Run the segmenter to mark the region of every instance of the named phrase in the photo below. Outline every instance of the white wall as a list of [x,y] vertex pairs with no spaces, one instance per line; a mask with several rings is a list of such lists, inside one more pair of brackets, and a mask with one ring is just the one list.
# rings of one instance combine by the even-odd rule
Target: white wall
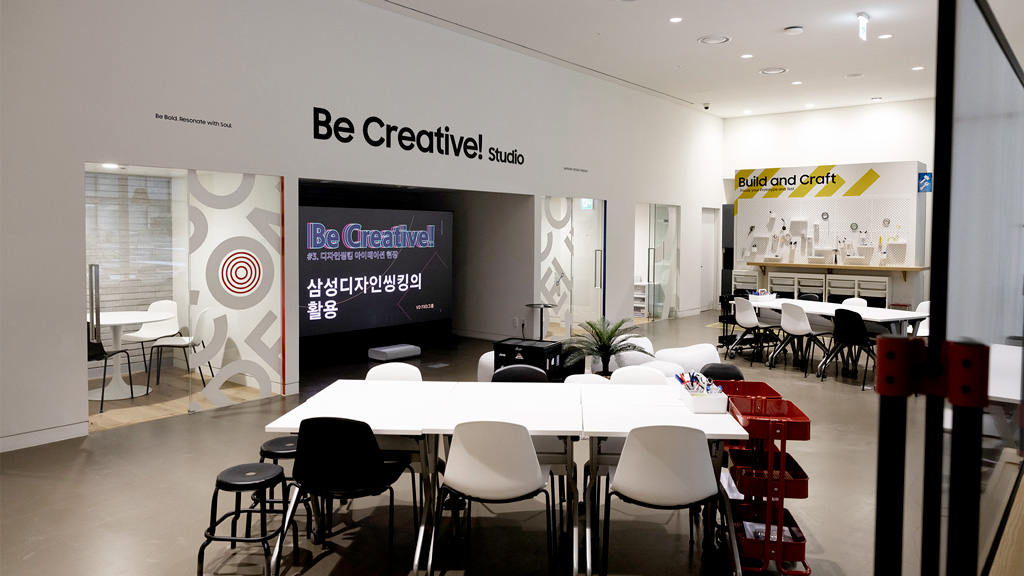
[[[608,270],[607,315],[617,317],[631,315],[634,206],[637,201],[682,205],[683,228],[699,226],[700,207],[722,204],[721,119],[352,0],[310,0],[306,2],[180,0],[174,6],[125,0],[97,0],[89,3],[5,0],[0,9],[0,125],[0,230],[0,451],[87,434],[86,368],[79,280],[85,276],[83,166],[88,161],[282,176],[285,184],[285,382],[297,382],[298,338],[298,288],[293,262],[298,249],[297,192],[299,178],[411,185],[453,189],[608,199]],[[493,302],[524,303],[532,299],[533,275],[491,260],[481,269],[466,267],[456,285],[466,313],[455,324],[467,334],[511,333],[510,313]],[[485,145],[517,149],[527,159],[522,167],[369,146],[358,137],[359,123],[370,115],[417,130],[448,126],[455,135],[485,136]],[[466,211],[493,219],[466,224],[479,234],[461,255],[468,266],[483,253],[533,244],[534,228],[517,217],[507,222],[469,195]],[[352,143],[313,140],[312,108],[323,107],[358,124]],[[160,119],[157,114],[227,122],[231,128]],[[683,278],[699,268],[699,255],[683,256]],[[494,290],[484,298],[475,292],[483,284]]]
[[934,151],[934,99],[903,102],[729,119],[725,121],[723,153],[723,177],[731,179],[736,170],[748,168],[909,161],[922,161],[931,170]]

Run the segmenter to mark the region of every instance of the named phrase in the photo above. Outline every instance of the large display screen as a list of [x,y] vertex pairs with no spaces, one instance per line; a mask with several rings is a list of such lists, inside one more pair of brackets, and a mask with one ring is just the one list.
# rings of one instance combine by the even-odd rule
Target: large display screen
[[452,304],[452,212],[438,211],[299,206],[302,247],[300,254],[300,336],[307,336],[393,326],[410,323],[450,319]]

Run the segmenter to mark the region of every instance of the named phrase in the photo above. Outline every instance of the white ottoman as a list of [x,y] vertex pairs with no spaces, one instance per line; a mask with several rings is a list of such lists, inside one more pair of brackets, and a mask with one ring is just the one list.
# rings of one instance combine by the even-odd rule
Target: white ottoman
[[713,344],[705,343],[690,346],[677,348],[669,348],[658,350],[655,354],[656,359],[675,363],[681,366],[684,371],[699,371],[705,364],[721,362],[721,359],[716,348]]

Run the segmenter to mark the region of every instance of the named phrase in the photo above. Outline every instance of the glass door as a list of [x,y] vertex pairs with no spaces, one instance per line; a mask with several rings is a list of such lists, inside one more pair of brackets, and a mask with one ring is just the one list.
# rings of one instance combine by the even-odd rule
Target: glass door
[[604,314],[604,255],[605,201],[581,198],[543,197],[541,201],[539,302],[552,305],[545,315],[544,339],[560,340],[580,331],[575,324],[589,320],[595,320]]
[[189,234],[186,239],[189,258],[188,290],[190,335],[195,349],[189,351],[189,412],[265,397],[280,389],[283,371],[282,352],[283,331],[282,316],[282,179],[275,176],[210,172],[189,170],[187,176]]
[[646,281],[646,316],[649,322],[674,317],[677,312],[677,299],[676,290],[678,271],[678,248],[679,206],[652,204],[649,206]]

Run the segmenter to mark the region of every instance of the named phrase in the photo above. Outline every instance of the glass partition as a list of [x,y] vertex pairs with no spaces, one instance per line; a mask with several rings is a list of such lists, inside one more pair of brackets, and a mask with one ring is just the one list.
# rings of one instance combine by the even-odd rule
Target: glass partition
[[87,304],[95,288],[99,341],[106,355],[97,354],[96,344],[90,345],[90,430],[96,430],[258,398],[280,390],[282,370],[281,276],[281,178],[275,177],[92,163],[85,165],[86,257],[96,280],[87,291]]
[[539,302],[552,305],[545,315],[545,325],[543,332],[545,339],[563,339],[570,336],[576,324],[601,317],[604,309],[604,260],[605,202],[600,200],[556,197],[542,197],[541,202],[540,248],[540,273]]

